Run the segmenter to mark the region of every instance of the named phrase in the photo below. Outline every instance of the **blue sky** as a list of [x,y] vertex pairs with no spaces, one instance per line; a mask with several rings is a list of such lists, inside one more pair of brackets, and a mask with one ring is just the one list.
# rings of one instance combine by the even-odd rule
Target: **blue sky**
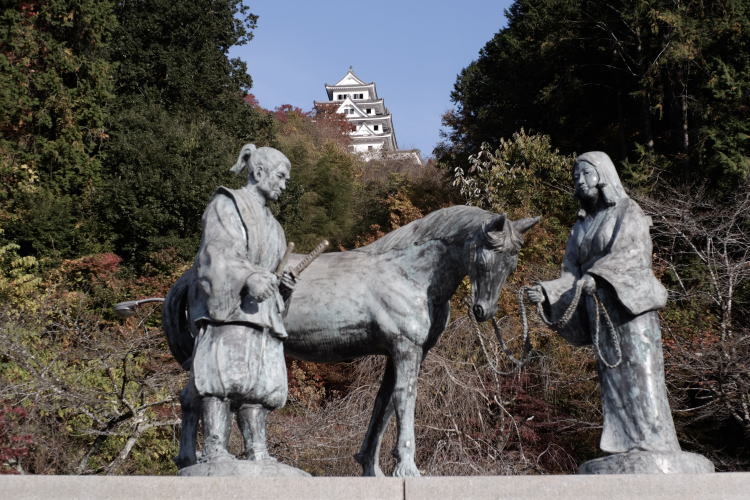
[[264,107],[270,109],[287,103],[310,111],[314,100],[326,100],[324,84],[333,84],[343,77],[350,65],[362,80],[376,83],[378,93],[392,113],[399,147],[403,149],[418,148],[426,158],[439,141],[440,116],[451,108],[450,95],[458,73],[478,56],[479,51],[505,23],[504,11],[512,2],[508,0],[485,0],[443,1],[414,0],[362,2],[335,0],[256,0],[245,2],[259,18],[254,38],[248,45],[232,48],[230,55],[245,60],[254,82],[252,92]]

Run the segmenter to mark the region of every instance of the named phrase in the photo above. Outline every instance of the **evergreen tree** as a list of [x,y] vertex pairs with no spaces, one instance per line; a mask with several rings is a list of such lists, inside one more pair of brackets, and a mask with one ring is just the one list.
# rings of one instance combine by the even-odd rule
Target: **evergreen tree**
[[107,137],[105,126],[106,107],[112,96],[112,65],[108,58],[108,40],[116,24],[111,2],[94,0],[50,0],[42,2],[14,2],[0,13],[0,206],[0,225],[6,229],[4,237],[20,244],[24,254],[67,256],[97,248],[91,208],[92,201],[98,194],[101,178],[101,165],[97,156],[98,149]]
[[237,0],[184,1],[148,0],[129,0],[118,3],[115,9],[120,23],[112,44],[113,60],[117,62],[116,85],[118,100],[112,108],[109,126],[111,138],[102,154],[107,168],[105,195],[101,198],[100,213],[113,236],[114,250],[130,263],[141,264],[147,260],[149,254],[169,246],[177,248],[184,258],[195,253],[200,235],[200,217],[214,190],[221,184],[241,184],[244,179],[230,179],[226,173],[243,143],[253,142],[260,146],[269,144],[273,138],[272,118],[265,112],[247,104],[244,98],[252,83],[244,62],[228,58],[229,47],[249,42],[257,18]]
[[746,133],[750,120],[747,97],[750,83],[750,61],[747,48],[750,41],[750,1],[732,0],[717,2],[650,0],[599,2],[587,0],[517,0],[507,12],[508,24],[493,37],[480,52],[479,57],[460,73],[451,96],[457,109],[445,117],[447,140],[436,152],[444,160],[456,166],[479,149],[482,141],[497,145],[500,138],[509,137],[520,128],[550,135],[555,145],[567,153],[601,148],[632,168],[630,172],[638,181],[650,176],[644,166],[655,165],[673,175],[720,177],[729,185],[750,174],[750,142]]

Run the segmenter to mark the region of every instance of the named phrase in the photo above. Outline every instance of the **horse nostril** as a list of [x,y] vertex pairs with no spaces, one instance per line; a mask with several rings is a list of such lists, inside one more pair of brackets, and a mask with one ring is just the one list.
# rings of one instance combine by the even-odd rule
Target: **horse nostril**
[[483,318],[484,314],[484,311],[482,306],[477,304],[478,305],[474,305],[473,310],[474,313],[476,318],[479,319]]

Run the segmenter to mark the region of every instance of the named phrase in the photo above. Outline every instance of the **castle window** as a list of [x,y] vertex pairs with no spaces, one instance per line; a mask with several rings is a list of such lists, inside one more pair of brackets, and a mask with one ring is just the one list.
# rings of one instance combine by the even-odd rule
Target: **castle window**
[[373,129],[376,131],[380,130],[379,129],[379,125],[374,125]]

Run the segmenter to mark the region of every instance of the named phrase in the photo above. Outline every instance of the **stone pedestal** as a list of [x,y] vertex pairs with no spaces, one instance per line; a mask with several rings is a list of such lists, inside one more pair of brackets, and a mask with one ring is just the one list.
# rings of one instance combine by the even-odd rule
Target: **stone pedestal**
[[296,468],[286,465],[275,460],[246,460],[229,459],[211,462],[200,463],[180,469],[179,476],[233,476],[256,477],[310,477],[310,474]]
[[585,462],[578,469],[577,474],[687,474],[710,473],[715,471],[713,463],[701,455],[687,452],[668,452],[633,451],[615,454]]

